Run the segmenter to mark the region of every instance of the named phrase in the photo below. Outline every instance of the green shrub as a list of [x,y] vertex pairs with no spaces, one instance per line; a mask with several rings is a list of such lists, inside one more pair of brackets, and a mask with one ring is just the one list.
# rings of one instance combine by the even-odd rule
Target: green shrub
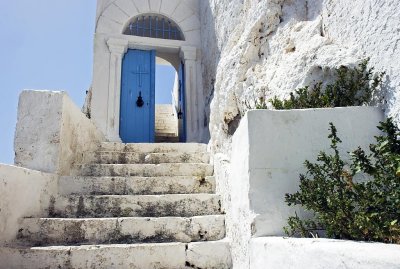
[[317,163],[305,162],[307,173],[300,176],[300,190],[293,194],[286,194],[285,200],[289,206],[300,205],[305,209],[314,213],[314,218],[306,220],[302,220],[296,215],[288,219],[288,226],[284,229],[289,236],[299,236],[308,237],[318,235],[321,230],[329,237],[339,239],[349,239],[354,240],[377,241],[389,243],[400,243],[400,130],[389,117],[388,121],[382,122],[378,128],[382,131],[382,135],[376,137],[376,144],[370,145],[370,154],[359,148],[352,152],[348,163],[342,160],[339,153],[338,146],[341,142],[334,125],[330,124],[330,135],[332,154],[322,152],[318,155]]
[[336,79],[332,84],[328,84],[324,89],[322,81],[312,86],[308,86],[298,89],[294,92],[290,93],[290,98],[287,100],[279,100],[276,96],[272,99],[270,101],[273,107],[278,110],[287,109],[321,108],[355,106],[359,106],[369,104],[373,96],[381,86],[384,73],[374,74],[374,68],[368,68],[369,58],[359,63],[358,67],[353,68],[341,67],[335,70]]

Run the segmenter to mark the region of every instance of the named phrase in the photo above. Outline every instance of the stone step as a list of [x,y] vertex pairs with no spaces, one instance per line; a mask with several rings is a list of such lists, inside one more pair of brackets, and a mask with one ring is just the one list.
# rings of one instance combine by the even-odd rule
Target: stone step
[[165,114],[163,115],[157,119],[155,121],[156,126],[159,125],[177,124],[177,120],[172,116],[174,115]]
[[166,120],[162,121],[156,122],[155,129],[172,129],[172,130],[177,128],[178,126],[177,122],[173,120]]
[[22,220],[21,230],[19,230],[18,239],[24,242],[35,246],[64,245],[99,244],[118,244],[151,243],[182,242],[186,243],[198,241],[215,241],[225,238],[224,215],[215,215],[213,216],[201,216],[189,218],[174,217],[154,218],[102,218],[80,219],[56,218],[28,218]]
[[170,110],[157,110],[156,120],[157,119],[170,119],[174,120],[175,119],[175,115],[172,109]]
[[171,163],[209,163],[210,159],[210,153],[181,153],[177,152],[161,153],[153,153],[143,154],[132,152],[126,152],[128,153],[111,151],[107,152],[104,151],[100,152],[88,152],[84,154],[84,164],[130,164],[141,163],[148,164]]
[[170,125],[168,124],[175,125],[177,124],[177,120],[172,116],[174,115],[165,114],[161,117],[155,120],[156,127],[158,125],[168,125],[166,126]]
[[177,126],[177,121],[175,119],[171,118],[162,118],[164,119],[156,120],[155,123],[155,127],[162,126],[171,126],[171,128],[175,127],[176,124]]
[[164,122],[160,122],[160,123],[156,125],[156,127],[161,126],[166,126],[170,129],[176,129],[178,126],[178,121],[172,118],[168,118],[170,119],[165,119]]
[[162,136],[176,136],[177,134],[176,132],[168,130],[169,129],[163,129],[161,130],[157,130],[156,133],[156,137],[157,135]]
[[155,142],[158,143],[167,143],[165,142],[172,143],[179,143],[179,137],[177,136],[173,137],[157,136],[155,138]]
[[98,150],[101,151],[118,151],[125,152],[148,153],[158,153],[177,152],[188,153],[207,152],[207,144],[191,143],[172,143],[174,144],[168,143],[157,144],[151,143],[139,143],[127,144],[112,142],[104,142],[99,145]]
[[77,175],[88,176],[133,176],[148,177],[171,176],[197,176],[204,177],[213,175],[213,166],[209,164],[193,163],[162,163],[160,164],[88,164],[78,165],[77,170]]
[[222,214],[221,207],[220,196],[213,194],[170,194],[166,195],[83,195],[81,196],[75,195],[57,198],[49,211],[49,217],[68,218],[97,218],[120,217],[189,217],[207,215],[217,215]]
[[143,244],[121,245],[99,245],[71,246],[35,247],[34,248],[20,247],[4,247],[0,248],[0,269],[34,269],[57,268],[70,269],[74,268],[85,269],[110,269],[114,268],[123,269],[187,269],[191,268],[214,269],[228,269],[232,268],[229,243],[225,241],[217,241],[215,242],[181,243]]
[[59,181],[59,191],[61,195],[71,195],[75,194],[82,195],[148,195],[173,194],[207,193],[215,193],[215,187],[216,185],[214,177],[196,177],[188,176],[166,177],[87,177],[71,176],[69,177],[61,177]]
[[155,132],[155,137],[161,136],[166,137],[176,137],[178,136],[178,132],[174,130],[163,128],[161,129],[156,129]]
[[161,124],[163,125],[159,125],[155,127],[156,134],[157,133],[171,133],[176,134],[177,127],[176,129],[175,126],[173,126],[166,124]]
[[[176,137],[178,134],[176,132],[164,129],[156,130],[155,136],[158,137],[156,136],[171,137]],[[171,132],[168,132],[169,131]]]

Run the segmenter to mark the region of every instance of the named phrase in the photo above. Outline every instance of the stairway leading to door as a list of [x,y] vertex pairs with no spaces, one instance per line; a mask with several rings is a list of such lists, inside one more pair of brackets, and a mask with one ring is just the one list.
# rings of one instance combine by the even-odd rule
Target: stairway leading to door
[[201,144],[136,144],[102,143],[95,152],[87,152],[84,157],[85,163],[79,165],[78,174],[60,178],[59,187],[60,195],[53,201],[47,216],[36,216],[23,219],[19,230],[18,241],[11,246],[0,249],[0,268],[86,268],[103,268],[170,269],[188,268],[217,269],[231,268],[229,243],[225,239],[225,224],[219,196],[215,194],[215,180],[213,176],[213,166],[209,164],[209,155],[206,151],[206,146]]
[[179,142],[178,129],[178,121],[177,117],[174,113],[174,107],[170,104],[157,104],[155,108],[156,108],[155,117],[155,143],[175,143]]

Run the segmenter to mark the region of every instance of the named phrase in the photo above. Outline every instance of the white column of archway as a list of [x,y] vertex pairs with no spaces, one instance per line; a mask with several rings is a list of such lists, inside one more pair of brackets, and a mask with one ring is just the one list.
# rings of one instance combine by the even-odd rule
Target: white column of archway
[[114,142],[121,142],[119,133],[120,103],[120,90],[121,86],[122,66],[122,60],[128,48],[128,40],[116,39],[111,38],[106,42],[109,48],[110,54],[110,66],[108,91],[107,114],[107,140]]
[[197,48],[188,46],[183,46],[180,51],[181,57],[184,61],[185,67],[185,90],[186,112],[186,124],[187,142],[197,142],[199,130],[199,126],[198,105],[198,100],[197,93],[198,95],[197,84]]

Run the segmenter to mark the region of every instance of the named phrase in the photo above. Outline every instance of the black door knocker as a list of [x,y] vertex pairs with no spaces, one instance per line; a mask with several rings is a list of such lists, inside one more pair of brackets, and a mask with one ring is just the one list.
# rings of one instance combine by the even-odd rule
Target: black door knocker
[[143,99],[141,95],[141,91],[140,90],[138,98],[136,102],[137,106],[139,107],[143,107],[144,103]]

